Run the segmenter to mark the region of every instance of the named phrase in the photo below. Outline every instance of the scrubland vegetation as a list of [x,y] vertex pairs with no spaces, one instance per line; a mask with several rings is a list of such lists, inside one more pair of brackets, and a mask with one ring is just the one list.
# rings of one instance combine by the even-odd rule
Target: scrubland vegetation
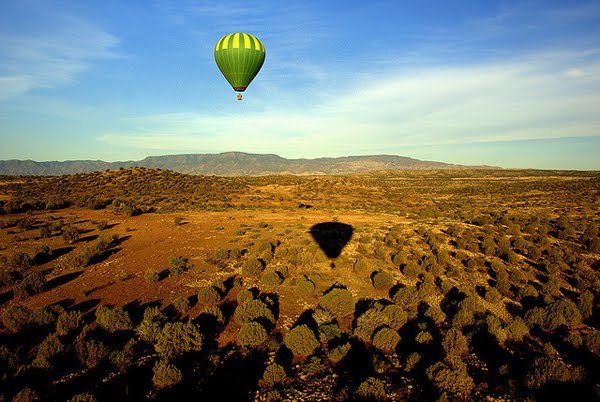
[[[233,178],[188,176],[166,171],[139,168],[59,177],[0,177],[0,229],[0,401],[67,400],[75,401],[144,400],[592,400],[600,398],[600,327],[598,303],[600,287],[600,174],[585,172],[515,171],[454,171],[394,172],[346,176],[281,176]],[[167,215],[160,230],[185,238],[185,230],[204,230],[197,249],[168,249],[157,270],[153,261],[117,262],[135,239],[145,235],[144,214]],[[326,221],[352,224],[353,234],[338,258],[331,262],[309,232],[312,225]],[[69,283],[86,277],[103,279],[68,295]],[[173,247],[165,241],[151,244],[153,249]],[[116,304],[97,297],[113,294]]]

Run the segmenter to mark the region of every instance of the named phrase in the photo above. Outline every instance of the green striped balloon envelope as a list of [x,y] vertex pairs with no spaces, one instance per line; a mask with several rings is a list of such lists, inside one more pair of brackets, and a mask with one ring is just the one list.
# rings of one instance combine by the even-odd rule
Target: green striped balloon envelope
[[258,38],[253,35],[245,33],[232,33],[224,36],[218,41],[215,47],[214,55],[217,66],[235,91],[243,92],[258,73],[264,63],[265,57],[265,50],[264,46]]

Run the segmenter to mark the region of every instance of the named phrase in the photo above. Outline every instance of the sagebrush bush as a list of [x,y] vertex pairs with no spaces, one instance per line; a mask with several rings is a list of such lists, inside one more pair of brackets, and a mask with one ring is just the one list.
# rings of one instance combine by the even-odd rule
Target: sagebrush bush
[[108,358],[110,352],[106,345],[102,342],[97,340],[82,340],[76,343],[76,349],[77,355],[80,361],[84,365],[89,368],[93,368],[97,366],[103,362]]
[[141,339],[154,344],[157,340],[159,335],[162,331],[164,321],[166,317],[162,313],[158,307],[147,307],[144,312],[143,320],[140,324],[136,329],[136,331]]
[[549,383],[557,384],[564,383],[577,383],[582,382],[586,375],[585,370],[581,367],[569,365],[557,357],[553,356],[544,356],[535,358],[526,375],[525,382],[527,386],[534,389],[538,389]]
[[216,287],[212,286],[206,286],[199,289],[198,296],[198,303],[210,305],[215,304],[221,301],[222,295],[220,291]]
[[122,349],[115,351],[110,354],[110,360],[113,365],[119,370],[123,372],[127,370],[133,363],[134,359],[136,355],[136,349],[137,343],[135,339],[131,338],[123,347]]
[[297,279],[296,284],[296,288],[298,292],[299,293],[303,295],[308,295],[312,294],[315,290],[316,286],[314,282],[306,276],[305,275]]
[[250,276],[252,277],[257,276],[264,271],[265,267],[263,260],[256,258],[250,258],[244,262],[242,266],[242,274],[246,276]]
[[179,297],[181,298],[174,299],[171,303],[171,304],[176,311],[181,314],[185,314],[191,307],[190,301],[189,298],[185,297]]
[[25,298],[43,291],[46,285],[45,277],[42,272],[37,271],[35,272],[30,272],[29,274],[25,275],[23,279],[13,287],[13,291],[15,296],[21,298]]
[[169,268],[169,273],[171,276],[175,276],[180,274],[188,270],[189,269],[188,262],[189,261],[187,258],[180,256],[176,257],[169,257],[168,260],[170,265]]
[[343,360],[347,355],[351,348],[351,344],[348,342],[346,342],[341,344],[334,347],[327,352],[327,357],[332,363],[336,364]]
[[26,387],[22,389],[13,397],[12,402],[30,402],[39,401],[40,399],[38,392],[33,389],[29,387]]
[[375,289],[388,291],[393,286],[394,282],[394,278],[389,272],[383,271],[378,271],[372,275],[372,284]]
[[287,348],[290,349],[295,356],[309,356],[319,347],[319,343],[316,338],[314,333],[308,326],[303,324],[293,328],[288,332],[284,338],[284,342]]
[[374,307],[369,309],[359,316],[356,321],[356,326],[354,329],[354,335],[364,342],[371,342],[374,331],[380,327],[389,326],[389,318],[379,309]]
[[417,308],[418,302],[418,292],[416,286],[405,286],[401,287],[394,293],[392,298],[395,304],[402,308],[406,310],[413,310]]
[[387,317],[390,327],[394,329],[394,330],[398,330],[404,326],[408,320],[408,313],[398,306],[394,304],[389,305],[384,307],[382,311],[385,316]]
[[160,272],[156,270],[150,269],[148,269],[144,274],[144,279],[149,283],[155,283],[159,282],[160,278]]
[[182,381],[183,377],[181,370],[171,363],[165,360],[161,359],[154,364],[153,370],[153,374],[152,381],[155,387],[159,389],[167,388],[178,384]]
[[34,367],[48,369],[52,367],[55,360],[64,350],[64,346],[56,334],[51,334],[42,341],[38,347],[36,355],[32,363]]
[[282,283],[284,279],[280,272],[276,271],[269,271],[265,273],[264,273],[262,277],[261,276],[261,281],[264,285],[274,287],[278,286]]
[[469,351],[468,343],[467,339],[460,330],[454,328],[450,328],[447,332],[443,340],[442,345],[444,351],[447,356],[456,356],[463,357],[468,355]]
[[5,327],[14,332],[19,332],[24,329],[34,324],[33,315],[33,311],[26,307],[18,304],[13,304],[5,310],[2,315],[2,321]]
[[238,343],[243,346],[256,347],[264,343],[268,339],[268,334],[266,330],[263,325],[258,322],[254,321],[250,321],[243,324],[238,334],[237,339]]
[[264,371],[261,381],[262,385],[270,388],[277,384],[281,383],[287,378],[286,373],[284,367],[276,363],[272,363],[267,366]]
[[206,314],[212,316],[219,325],[221,325],[225,324],[225,317],[223,313],[223,312],[219,306],[208,306],[203,309],[201,314]]
[[190,322],[175,322],[173,323],[167,322],[158,335],[154,347],[159,354],[168,358],[178,356],[186,352],[197,351],[201,350],[204,342],[202,334],[196,326]]
[[79,231],[75,226],[69,225],[64,225],[61,230],[63,239],[68,243],[71,244],[76,242],[79,238]]
[[334,322],[319,325],[318,329],[319,335],[321,342],[326,343],[334,339],[341,337],[342,334],[339,326]]
[[410,278],[417,278],[417,277],[422,271],[421,267],[417,264],[411,261],[401,266],[401,272],[405,275]]
[[379,401],[387,399],[383,382],[375,377],[367,377],[359,386],[356,392],[359,398],[366,400],[375,401]]
[[427,377],[434,385],[440,393],[448,393],[460,399],[466,399],[473,389],[475,385],[473,379],[469,376],[466,366],[458,356],[452,356],[443,361],[435,363],[426,370]]
[[120,307],[110,307],[101,305],[96,310],[95,317],[96,315],[96,322],[100,327],[109,332],[129,330],[133,329],[133,324],[128,313]]
[[375,347],[384,352],[393,352],[400,341],[400,336],[396,331],[389,327],[381,327],[375,331],[372,337],[372,342]]
[[428,344],[432,342],[433,338],[431,334],[427,331],[420,331],[415,338],[415,341],[420,344]]
[[242,304],[246,302],[255,298],[255,291],[256,290],[252,289],[243,288],[238,291],[237,298],[237,300],[238,304]]
[[69,402],[98,402],[98,400],[93,394],[89,393],[81,393],[76,395],[72,398],[67,401]]
[[24,270],[31,267],[33,263],[32,258],[27,253],[23,252],[17,252],[12,254],[9,258],[7,262],[8,266],[14,269],[20,270]]
[[346,289],[335,287],[323,295],[319,300],[319,306],[327,310],[338,317],[344,317],[350,315],[354,312],[354,308],[355,304],[351,292]]
[[270,307],[261,300],[257,299],[253,299],[246,302],[244,304],[238,305],[234,313],[234,319],[239,322],[243,323],[255,320],[260,318],[264,318],[271,322],[271,323],[275,323],[276,319]]
[[317,307],[312,313],[312,317],[315,321],[318,326],[329,323],[334,322],[335,318],[333,314],[327,310],[321,307]]

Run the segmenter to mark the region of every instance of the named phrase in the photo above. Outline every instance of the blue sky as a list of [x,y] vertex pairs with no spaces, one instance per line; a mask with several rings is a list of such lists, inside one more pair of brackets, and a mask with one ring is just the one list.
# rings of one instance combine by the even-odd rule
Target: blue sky
[[[68,160],[75,159],[132,160],[151,155],[237,151],[278,154],[289,158],[378,154],[393,154],[463,164],[485,164],[509,167],[575,169],[600,169],[600,1],[305,1],[301,2],[237,1],[56,1],[5,0],[0,3],[0,159]],[[214,44],[223,34],[240,31],[253,33],[264,42],[267,53],[264,66],[239,103],[212,59]]]

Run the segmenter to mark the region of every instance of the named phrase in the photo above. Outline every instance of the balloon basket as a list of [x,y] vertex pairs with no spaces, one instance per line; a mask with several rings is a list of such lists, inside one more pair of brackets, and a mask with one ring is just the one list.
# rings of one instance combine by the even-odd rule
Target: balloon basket
[[238,93],[236,97],[238,101],[241,101],[243,99],[243,95],[240,93],[239,95]]

